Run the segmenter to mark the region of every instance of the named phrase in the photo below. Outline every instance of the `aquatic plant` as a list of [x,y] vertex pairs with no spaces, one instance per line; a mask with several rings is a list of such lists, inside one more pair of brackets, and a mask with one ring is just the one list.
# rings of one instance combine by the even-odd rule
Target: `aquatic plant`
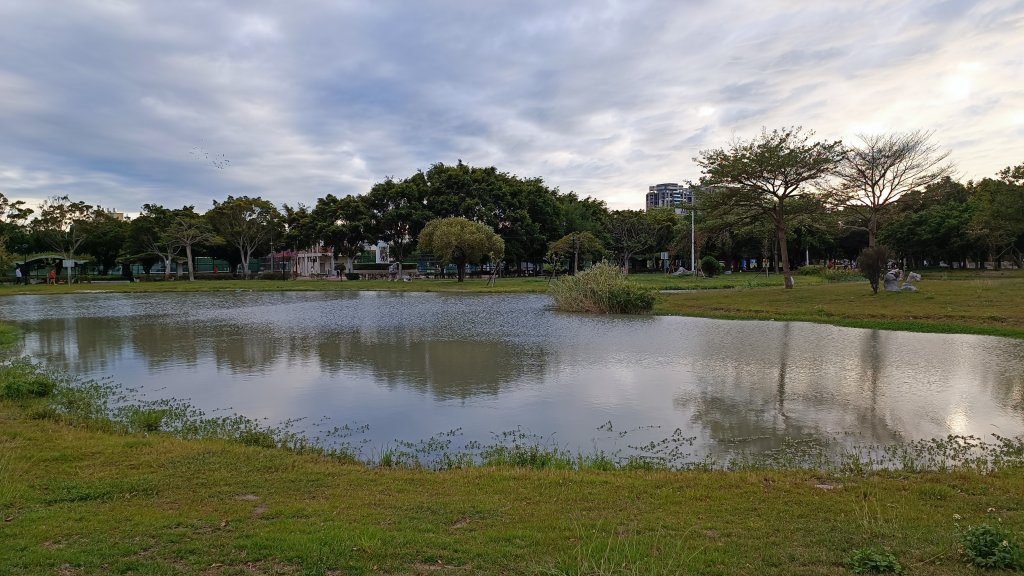
[[655,299],[655,291],[643,287],[631,280],[617,268],[604,261],[575,276],[566,276],[553,282],[549,288],[549,292],[554,300],[555,308],[562,311],[607,314],[646,314],[652,311]]

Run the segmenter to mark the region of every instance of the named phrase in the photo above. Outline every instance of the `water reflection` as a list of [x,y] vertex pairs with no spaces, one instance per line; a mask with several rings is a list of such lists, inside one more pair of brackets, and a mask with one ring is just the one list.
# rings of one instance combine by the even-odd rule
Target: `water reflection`
[[0,299],[0,315],[24,328],[26,351],[54,366],[146,387],[155,396],[187,397],[203,408],[233,408],[249,415],[274,419],[327,416],[339,423],[359,421],[371,424],[375,442],[422,438],[460,426],[469,439],[487,439],[491,433],[523,426],[573,448],[590,448],[597,426],[611,419],[618,429],[656,425],[663,437],[677,427],[698,438],[696,449],[711,452],[772,449],[788,438],[838,438],[847,443],[879,443],[956,434],[1024,434],[1024,342],[997,338],[871,331],[792,323],[728,322],[686,318],[591,317],[550,312],[547,297],[534,295],[486,296],[367,293],[217,293],[199,294],[23,296]]

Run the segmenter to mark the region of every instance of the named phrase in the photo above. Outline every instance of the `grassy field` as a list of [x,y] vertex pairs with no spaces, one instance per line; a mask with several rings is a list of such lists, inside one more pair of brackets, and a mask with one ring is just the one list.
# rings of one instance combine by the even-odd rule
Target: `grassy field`
[[[335,280],[291,280],[287,281],[267,280],[207,280],[191,282],[180,280],[127,283],[123,282],[100,282],[65,285],[36,284],[27,287],[10,284],[0,285],[0,295],[21,294],[58,294],[80,292],[156,292],[246,290],[259,291],[342,291],[369,290],[437,292],[484,292],[501,293],[530,292],[539,293],[546,292],[549,284],[548,278],[501,278],[491,287],[486,278],[467,278],[462,284],[453,279],[417,279],[407,282],[391,282],[384,280],[339,281]],[[633,274],[633,278],[644,286],[660,290],[688,290],[746,288],[773,286],[782,286],[782,277],[773,275],[769,277],[755,274],[729,275],[710,278],[677,277],[659,274]],[[819,278],[809,278],[808,282],[821,283]]]
[[872,293],[865,282],[807,285],[800,276],[794,290],[766,289],[709,291],[661,295],[654,313],[685,315],[729,319],[761,319],[805,321],[847,326],[925,332],[987,334],[1024,339],[1024,276],[1019,272],[988,272],[980,274],[974,273],[925,275],[917,293]]
[[243,575],[264,574],[624,574],[850,574],[847,561],[855,551],[874,547],[892,554],[912,575],[981,574],[965,562],[959,549],[962,531],[970,524],[995,524],[1024,541],[1024,468],[993,473],[881,473],[843,477],[821,472],[756,470],[737,472],[633,472],[561,471],[503,468],[473,468],[438,472],[402,469],[375,469],[277,449],[253,448],[226,441],[184,441],[161,434],[115,434],[31,418],[33,403],[0,400],[0,563],[9,575],[166,574]]

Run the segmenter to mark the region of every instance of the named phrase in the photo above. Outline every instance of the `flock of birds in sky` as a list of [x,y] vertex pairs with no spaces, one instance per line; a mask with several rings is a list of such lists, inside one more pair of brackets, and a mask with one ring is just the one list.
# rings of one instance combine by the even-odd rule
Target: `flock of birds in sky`
[[216,168],[222,170],[230,166],[231,160],[226,158],[224,154],[214,154],[211,156],[210,152],[200,146],[194,146],[189,153],[192,157],[198,160],[209,163]]

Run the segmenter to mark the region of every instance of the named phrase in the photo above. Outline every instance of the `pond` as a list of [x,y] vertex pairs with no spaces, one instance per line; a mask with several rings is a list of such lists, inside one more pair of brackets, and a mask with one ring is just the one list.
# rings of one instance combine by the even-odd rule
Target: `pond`
[[111,377],[151,398],[182,398],[205,410],[224,409],[273,422],[296,418],[360,426],[367,457],[401,440],[420,440],[458,428],[460,439],[486,441],[503,432],[519,429],[570,451],[626,450],[642,441],[670,436],[676,430],[693,439],[693,456],[773,449],[787,439],[838,440],[845,444],[883,444],[955,434],[1016,436],[1024,434],[1024,341],[990,337],[893,332],[785,322],[725,321],[692,318],[570,315],[551,311],[548,296],[365,292],[224,292],[211,293],[26,295],[0,299],[0,318],[16,323],[25,333],[23,352],[50,366],[88,377]]

